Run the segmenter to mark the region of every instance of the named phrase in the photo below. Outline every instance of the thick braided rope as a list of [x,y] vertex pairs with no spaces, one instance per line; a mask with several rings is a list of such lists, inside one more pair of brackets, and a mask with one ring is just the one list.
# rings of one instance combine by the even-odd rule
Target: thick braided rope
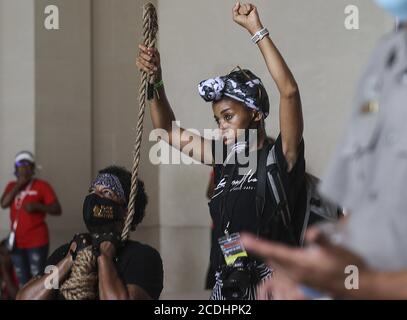
[[59,290],[66,300],[94,300],[97,296],[96,292],[97,292],[98,277],[96,269],[96,258],[92,252],[92,247],[91,245],[78,253],[75,260],[69,277],[63,284]]
[[[132,222],[135,212],[135,202],[138,186],[138,176],[140,160],[140,154],[143,130],[143,123],[145,112],[147,96],[147,91],[148,83],[152,80],[146,72],[142,72],[141,83],[139,94],[139,116],[136,131],[136,135],[135,146],[133,152],[133,161],[131,185],[131,190],[129,200],[129,211],[121,237],[122,241],[126,241],[128,240]],[[143,7],[143,44],[147,47],[155,47],[156,43],[156,37],[158,30],[158,22],[156,10],[153,4],[149,3]]]
[[[96,267],[96,258],[92,252],[91,246],[78,253],[73,265],[69,278],[65,281],[60,290],[65,299],[70,300],[91,300],[97,298],[97,283],[98,279]],[[145,111],[147,94],[147,88],[150,78],[144,71],[142,74],[140,92],[140,100],[139,117],[136,130],[136,139],[133,154],[133,160],[131,189],[129,203],[129,211],[121,237],[123,242],[128,239],[132,221],[135,213],[135,200],[137,192],[138,182],[138,174],[140,159],[140,153],[143,129],[143,123]],[[143,7],[143,44],[148,47],[155,47],[158,28],[156,9],[150,2]]]

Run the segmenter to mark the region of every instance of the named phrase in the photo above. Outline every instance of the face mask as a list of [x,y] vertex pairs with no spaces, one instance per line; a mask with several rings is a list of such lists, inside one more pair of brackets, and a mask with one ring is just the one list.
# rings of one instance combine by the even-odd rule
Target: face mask
[[85,199],[83,205],[83,217],[85,224],[87,228],[90,233],[101,233],[118,232],[118,226],[120,221],[123,221],[125,213],[125,209],[117,203],[109,199],[103,198],[94,193],[88,195]]
[[391,13],[394,17],[398,18],[401,22],[407,22],[407,0],[375,0],[376,4],[380,7]]

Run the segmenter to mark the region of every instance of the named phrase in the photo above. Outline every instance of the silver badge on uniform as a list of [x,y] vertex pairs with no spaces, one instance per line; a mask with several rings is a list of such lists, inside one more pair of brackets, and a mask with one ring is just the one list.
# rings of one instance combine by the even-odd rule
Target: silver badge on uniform
[[380,77],[375,76],[371,76],[366,82],[364,89],[363,96],[365,101],[362,105],[359,111],[363,114],[368,114],[377,113],[379,110],[379,98],[382,85],[382,83],[379,78]]
[[379,105],[378,101],[372,100],[373,101],[369,101],[363,104],[360,111],[362,112],[360,113],[366,114],[373,113],[377,113],[379,110]]

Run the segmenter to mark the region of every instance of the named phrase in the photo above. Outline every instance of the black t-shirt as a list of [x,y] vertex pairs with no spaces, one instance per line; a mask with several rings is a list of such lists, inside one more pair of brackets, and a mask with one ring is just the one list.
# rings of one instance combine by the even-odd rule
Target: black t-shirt
[[[215,164],[215,187],[214,194],[209,204],[210,213],[214,224],[214,231],[216,239],[224,236],[224,230],[228,221],[230,221],[229,232],[231,234],[237,232],[248,232],[259,235],[268,239],[289,244],[294,244],[288,230],[284,226],[281,219],[281,216],[276,214],[276,207],[273,203],[270,191],[266,187],[266,196],[264,210],[262,216],[258,219],[256,209],[256,198],[257,172],[248,171],[245,175],[239,175],[239,171],[235,170],[233,179],[228,194],[224,203],[224,215],[221,214],[222,193],[228,179],[229,165],[225,167],[221,164]],[[298,159],[293,169],[288,174],[287,169],[287,163],[282,150],[282,143],[280,135],[275,142],[275,152],[281,178],[287,197],[288,203],[291,213],[298,210],[293,209],[299,206],[305,208],[306,199],[305,186],[305,175],[304,142],[302,141],[298,151]],[[214,268],[217,268],[224,263],[224,259],[217,241],[212,244],[211,253],[211,263]],[[213,141],[213,153],[217,144],[222,143],[217,141]],[[259,159],[261,150],[257,150],[257,159]],[[296,235],[300,230],[293,230]],[[293,220],[301,218],[299,217],[293,217]],[[226,151],[223,156],[226,157]]]
[[[159,299],[163,286],[163,267],[161,258],[159,253],[153,248],[135,241],[127,241],[126,245],[118,253],[117,259],[115,261],[115,265],[119,276],[125,285],[129,285],[133,284],[138,286],[145,290],[149,294],[152,299],[157,300]],[[69,244],[65,244],[54,251],[52,255],[48,259],[46,265],[57,265],[66,255],[69,248]],[[56,299],[64,299],[57,289],[55,295]]]

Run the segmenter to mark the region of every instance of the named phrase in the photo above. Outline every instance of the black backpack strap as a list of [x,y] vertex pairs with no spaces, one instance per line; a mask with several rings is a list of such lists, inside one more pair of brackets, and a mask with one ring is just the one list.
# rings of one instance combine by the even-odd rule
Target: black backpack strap
[[256,211],[259,223],[257,234],[260,235],[261,231],[265,226],[261,226],[261,219],[265,208],[266,188],[270,189],[273,204],[275,207],[275,212],[281,216],[283,224],[289,233],[288,238],[290,239],[290,243],[295,244],[299,243],[295,236],[293,228],[290,210],[288,204],[286,193],[283,185],[275,152],[275,145],[267,144],[260,153],[259,158],[257,172],[256,201]]
[[306,182],[306,192],[307,196],[306,201],[306,209],[302,228],[300,238],[300,247],[304,245],[306,230],[307,232],[308,225],[310,218],[311,211],[311,207],[312,193],[313,191],[311,183],[312,183],[307,174],[305,178]]
[[277,205],[277,211],[281,214],[284,225],[287,227],[291,226],[291,222],[292,220],[287,198],[283,183],[280,174],[276,156],[275,151],[275,146],[273,146],[268,155],[267,162],[267,181],[272,195]]

